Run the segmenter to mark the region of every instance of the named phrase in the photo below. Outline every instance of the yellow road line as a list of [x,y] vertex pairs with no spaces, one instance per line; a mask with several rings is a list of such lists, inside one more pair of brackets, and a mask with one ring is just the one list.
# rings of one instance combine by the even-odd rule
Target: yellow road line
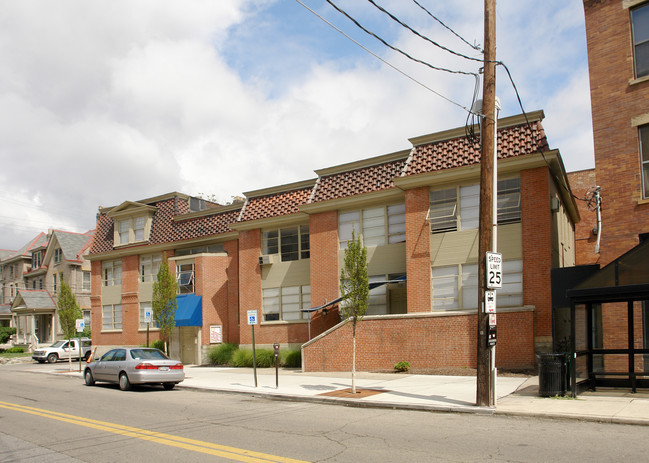
[[143,429],[66,414],[7,402],[0,401],[0,407],[7,409],[69,423],[90,428],[144,440],[170,446],[244,462],[308,463],[303,461],[222,445]]

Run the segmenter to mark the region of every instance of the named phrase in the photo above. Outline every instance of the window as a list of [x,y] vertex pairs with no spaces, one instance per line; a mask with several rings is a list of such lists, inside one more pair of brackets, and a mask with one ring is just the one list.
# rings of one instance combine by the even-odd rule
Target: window
[[121,304],[115,304],[113,305],[104,305],[102,308],[102,330],[122,330],[122,308]]
[[57,276],[55,273],[52,277],[53,281],[53,292],[56,293],[57,291]]
[[176,275],[178,286],[179,294],[187,294],[194,293],[194,263],[178,264],[176,270]]
[[436,233],[457,230],[457,188],[448,189],[430,192],[430,210],[429,214],[431,229],[432,233]]
[[121,285],[121,260],[116,260],[114,261],[108,261],[102,263],[103,277],[103,286],[116,286]]
[[[479,225],[480,193],[479,184],[471,185],[434,191],[430,192],[430,205],[429,218],[432,233],[440,233],[459,230],[477,229]],[[521,216],[520,177],[498,180],[498,212],[498,224],[520,222]]]
[[32,269],[37,269],[41,266],[42,262],[42,254],[40,251],[38,252],[33,253],[32,258]]
[[[432,270],[433,310],[441,310],[478,309],[478,264],[462,264],[449,266],[435,267]],[[523,302],[522,269],[522,260],[503,261],[503,287],[497,290],[497,307],[504,307],[521,306]]]
[[264,231],[262,239],[262,254],[266,255],[277,254],[279,253],[283,262],[310,258],[310,252],[309,225],[301,225],[299,226]]
[[156,254],[154,255],[140,256],[140,282],[152,282],[157,280],[157,275],[160,268],[161,263],[162,259],[160,254]]
[[183,256],[204,253],[220,253],[224,252],[223,244],[217,244],[213,245],[204,246],[193,248],[176,250],[175,255],[178,256]]
[[262,312],[264,321],[277,321],[279,320],[290,321],[302,320],[302,314],[301,309],[310,308],[310,286],[291,286],[293,287],[272,288],[262,289]]
[[41,279],[43,278],[39,279],[39,289],[41,289],[42,291],[43,287],[43,279]]
[[91,272],[89,271],[83,271],[82,274],[82,290],[85,291],[90,291],[91,289]]
[[352,230],[357,236],[361,235],[365,246],[381,246],[386,244],[393,244],[405,241],[405,203],[366,209],[358,211],[349,211],[339,213],[339,234],[340,248],[344,250],[352,236]]
[[649,75],[649,4],[645,4],[631,10],[632,31],[634,51],[635,75],[638,78]]
[[115,245],[123,245],[131,243],[144,241],[148,239],[146,227],[147,225],[148,216],[144,215],[143,216],[131,217],[122,219],[116,222]]
[[32,280],[32,289],[36,289],[36,280],[34,280],[36,279]]
[[[150,309],[152,314],[152,302],[140,302],[139,315],[139,329],[147,329],[147,324],[145,321],[145,309]],[[155,329],[159,328],[158,324],[152,316],[151,324],[150,322],[149,327]]]
[[83,315],[84,325],[86,329],[90,328],[91,326],[91,311],[89,310],[84,309],[83,311]]
[[62,249],[60,248],[54,250],[54,262],[56,263],[60,263],[62,260]]
[[642,194],[644,199],[649,198],[649,125],[639,126],[640,151],[641,161]]

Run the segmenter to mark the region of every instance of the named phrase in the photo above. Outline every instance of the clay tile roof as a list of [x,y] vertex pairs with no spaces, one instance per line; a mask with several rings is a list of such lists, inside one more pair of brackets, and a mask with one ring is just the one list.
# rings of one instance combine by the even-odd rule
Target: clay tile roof
[[299,189],[250,198],[249,199],[241,216],[240,221],[242,222],[286,215],[297,213],[299,206],[307,203],[312,191],[312,187]]
[[393,188],[394,186],[392,179],[398,177],[405,163],[405,158],[393,161],[329,175],[320,178],[313,197],[312,202],[316,202],[330,200]]
[[[157,203],[153,218],[151,234],[149,240],[149,244],[160,244],[222,234],[231,231],[228,224],[235,223],[239,213],[239,209],[195,217],[191,217],[185,220],[173,220],[180,215],[190,213],[187,200],[178,200],[171,198]],[[94,239],[89,254],[97,254],[113,251],[114,226],[113,219],[102,213],[98,217]]]
[[[480,146],[479,141],[472,143],[465,136],[417,146],[413,149],[413,155],[403,175],[407,176],[476,164],[480,162]],[[540,121],[530,122],[530,127],[525,124],[498,129],[498,159],[504,159],[537,152],[542,149],[548,149],[547,139]]]

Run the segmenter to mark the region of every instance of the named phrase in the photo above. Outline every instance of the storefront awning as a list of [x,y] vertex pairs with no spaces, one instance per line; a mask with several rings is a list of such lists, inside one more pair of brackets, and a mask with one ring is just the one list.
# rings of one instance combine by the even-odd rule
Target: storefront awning
[[190,326],[202,326],[202,296],[198,296],[193,294],[185,294],[176,296],[177,306],[175,317],[175,324],[177,327]]

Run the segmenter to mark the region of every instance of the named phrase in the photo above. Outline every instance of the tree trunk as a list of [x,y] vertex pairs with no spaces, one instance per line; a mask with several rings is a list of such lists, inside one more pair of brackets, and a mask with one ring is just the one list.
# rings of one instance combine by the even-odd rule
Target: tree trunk
[[355,381],[356,373],[355,365],[356,355],[356,325],[357,324],[353,323],[353,327],[352,354],[352,394],[356,394],[356,385]]

